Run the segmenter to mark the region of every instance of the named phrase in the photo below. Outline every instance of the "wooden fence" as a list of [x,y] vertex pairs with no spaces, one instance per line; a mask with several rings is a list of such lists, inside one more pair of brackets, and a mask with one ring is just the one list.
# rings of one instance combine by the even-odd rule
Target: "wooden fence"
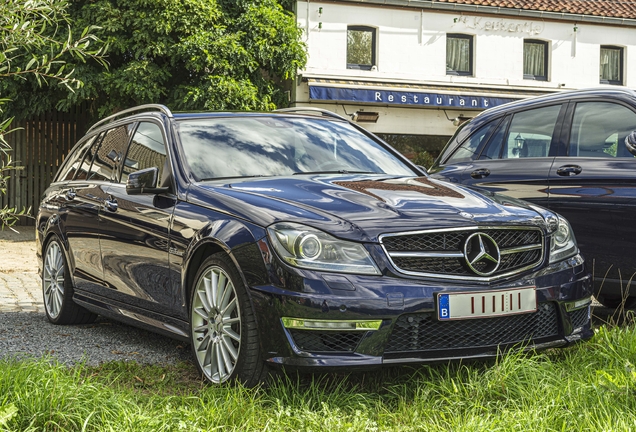
[[22,169],[11,172],[6,195],[0,195],[0,207],[31,208],[30,213],[31,217],[22,217],[17,225],[34,225],[39,203],[43,193],[49,185],[62,162],[76,142],[81,138],[91,124],[91,117],[85,106],[78,106],[67,112],[53,112],[45,113],[33,118],[13,123],[11,129],[18,129],[4,137],[13,149],[10,154],[15,166],[20,166]]

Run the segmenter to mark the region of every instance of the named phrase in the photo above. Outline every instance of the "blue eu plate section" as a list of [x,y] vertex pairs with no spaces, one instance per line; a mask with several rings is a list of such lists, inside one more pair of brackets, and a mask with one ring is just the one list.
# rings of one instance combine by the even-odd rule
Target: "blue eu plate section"
[[438,320],[448,320],[450,317],[450,309],[449,294],[438,294]]

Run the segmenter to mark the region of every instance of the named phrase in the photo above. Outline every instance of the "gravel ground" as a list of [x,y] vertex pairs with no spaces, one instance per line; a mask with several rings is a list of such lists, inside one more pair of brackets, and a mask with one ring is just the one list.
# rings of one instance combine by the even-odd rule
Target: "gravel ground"
[[[59,361],[70,365],[83,362],[94,366],[107,361],[134,361],[144,364],[169,365],[184,360],[190,360],[190,349],[184,343],[137,328],[100,317],[95,323],[89,325],[73,326],[58,326],[50,324],[42,310],[40,280],[37,274],[37,263],[35,253],[35,234],[32,227],[18,227],[19,233],[15,233],[9,230],[0,231],[0,358],[23,355],[38,357],[49,355]],[[25,310],[37,310],[40,312],[29,312]]]
[[56,326],[49,323],[43,313],[0,312],[0,357],[28,355],[27,356],[39,357],[49,355],[61,362],[71,365],[86,361],[88,365],[98,365],[103,362],[112,361],[135,361],[141,364],[168,365],[191,360],[189,346],[181,342],[137,328],[102,318],[90,325],[70,326]]

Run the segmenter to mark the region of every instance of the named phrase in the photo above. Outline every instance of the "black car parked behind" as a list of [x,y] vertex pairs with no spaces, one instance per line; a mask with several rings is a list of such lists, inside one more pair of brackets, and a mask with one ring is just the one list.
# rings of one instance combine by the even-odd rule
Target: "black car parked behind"
[[599,89],[565,92],[518,101],[485,111],[458,129],[430,170],[433,177],[501,193],[549,208],[564,216],[572,224],[581,250],[594,274],[594,287],[597,299],[606,306],[617,307],[625,297],[627,307],[636,306],[636,284],[631,280],[636,274],[636,244],[633,223],[636,206],[636,160],[634,147],[626,144],[626,139],[636,128],[636,92],[625,88],[604,88]]

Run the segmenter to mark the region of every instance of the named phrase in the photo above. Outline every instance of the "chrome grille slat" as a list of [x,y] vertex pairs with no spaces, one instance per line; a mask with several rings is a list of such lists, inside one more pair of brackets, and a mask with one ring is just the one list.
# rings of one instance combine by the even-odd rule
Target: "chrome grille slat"
[[[524,227],[471,227],[463,229],[437,230],[380,235],[380,242],[391,262],[399,272],[412,275],[451,279],[489,281],[504,278],[538,266],[542,263],[544,256],[544,237],[540,228]],[[495,241],[500,252],[499,266],[494,273],[487,276],[479,275],[468,267],[464,255],[464,244],[469,236],[477,232],[485,234]],[[479,267],[481,262],[474,267],[477,272],[488,273]],[[470,244],[466,250],[470,254]]]

